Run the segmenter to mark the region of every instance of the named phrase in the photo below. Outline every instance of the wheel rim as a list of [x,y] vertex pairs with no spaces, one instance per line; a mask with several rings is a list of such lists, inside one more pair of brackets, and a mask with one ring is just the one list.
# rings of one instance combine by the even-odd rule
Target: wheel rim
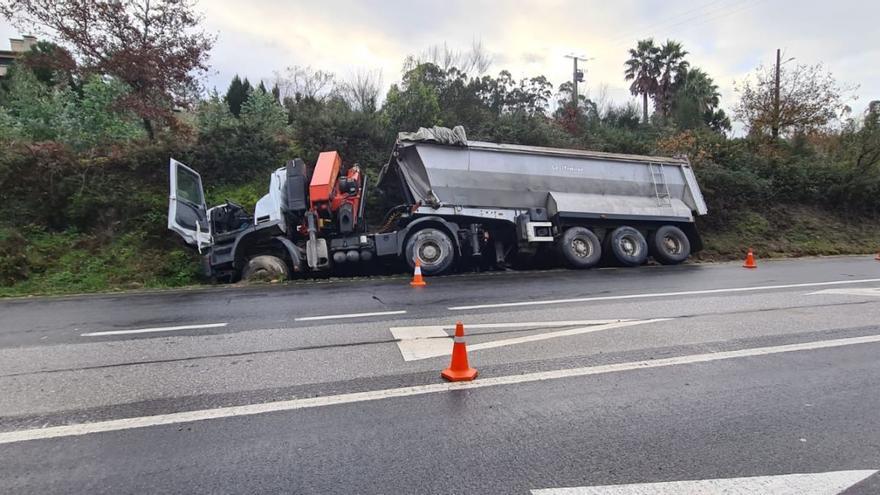
[[422,243],[418,246],[417,253],[420,263],[427,265],[433,265],[438,263],[442,260],[444,255],[442,247],[437,243],[432,240],[429,240]]
[[683,246],[681,242],[677,237],[670,235],[666,235],[663,239],[663,245],[664,249],[668,254],[673,255],[677,255],[681,253],[683,249]]
[[618,243],[621,252],[628,256],[633,257],[639,255],[640,251],[640,246],[636,239],[632,236],[627,235],[621,237]]
[[588,257],[592,254],[593,250],[592,244],[581,238],[576,238],[571,241],[572,253],[576,256],[580,258],[584,258]]

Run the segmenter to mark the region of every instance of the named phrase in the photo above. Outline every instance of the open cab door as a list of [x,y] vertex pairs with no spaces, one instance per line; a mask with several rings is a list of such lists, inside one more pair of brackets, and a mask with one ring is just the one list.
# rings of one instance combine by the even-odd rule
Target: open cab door
[[210,247],[212,243],[210,229],[201,178],[198,173],[178,161],[171,159],[169,168],[170,180],[170,187],[168,221],[168,228],[176,232],[189,244],[195,247],[201,252],[203,248]]

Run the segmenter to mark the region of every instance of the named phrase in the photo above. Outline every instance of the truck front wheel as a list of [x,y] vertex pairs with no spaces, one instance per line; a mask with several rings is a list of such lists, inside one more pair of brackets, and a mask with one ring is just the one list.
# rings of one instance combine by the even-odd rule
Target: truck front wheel
[[566,263],[573,268],[583,269],[592,267],[600,261],[602,254],[601,244],[598,238],[593,232],[586,228],[582,227],[572,227],[566,230],[559,241],[559,247],[562,255]]
[[416,232],[410,236],[406,243],[405,252],[406,260],[412,270],[414,268],[416,258],[420,262],[422,273],[426,275],[439,275],[450,269],[454,261],[455,255],[453,242],[449,235],[443,231],[435,228],[426,228]]
[[289,268],[283,259],[270,255],[261,255],[253,257],[249,260],[242,271],[242,279],[249,282],[258,281],[266,281],[287,280],[289,277]]

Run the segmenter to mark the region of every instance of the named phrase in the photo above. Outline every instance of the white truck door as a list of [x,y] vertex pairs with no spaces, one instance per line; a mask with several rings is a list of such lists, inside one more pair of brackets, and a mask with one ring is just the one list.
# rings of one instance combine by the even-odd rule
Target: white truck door
[[198,172],[171,158],[169,167],[170,185],[168,220],[168,228],[176,232],[189,244],[201,250],[211,245],[210,229],[201,178]]

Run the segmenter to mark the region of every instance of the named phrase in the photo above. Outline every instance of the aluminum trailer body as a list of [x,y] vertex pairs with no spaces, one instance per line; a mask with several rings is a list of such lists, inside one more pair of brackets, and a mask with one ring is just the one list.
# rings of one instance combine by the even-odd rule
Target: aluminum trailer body
[[668,221],[693,223],[694,215],[706,215],[707,209],[688,159],[681,159],[475,142],[471,141],[465,146],[444,145],[424,142],[399,142],[392,159],[383,171],[383,180],[393,167],[400,172],[413,201],[433,207],[448,206],[506,209],[546,208],[550,215]]

